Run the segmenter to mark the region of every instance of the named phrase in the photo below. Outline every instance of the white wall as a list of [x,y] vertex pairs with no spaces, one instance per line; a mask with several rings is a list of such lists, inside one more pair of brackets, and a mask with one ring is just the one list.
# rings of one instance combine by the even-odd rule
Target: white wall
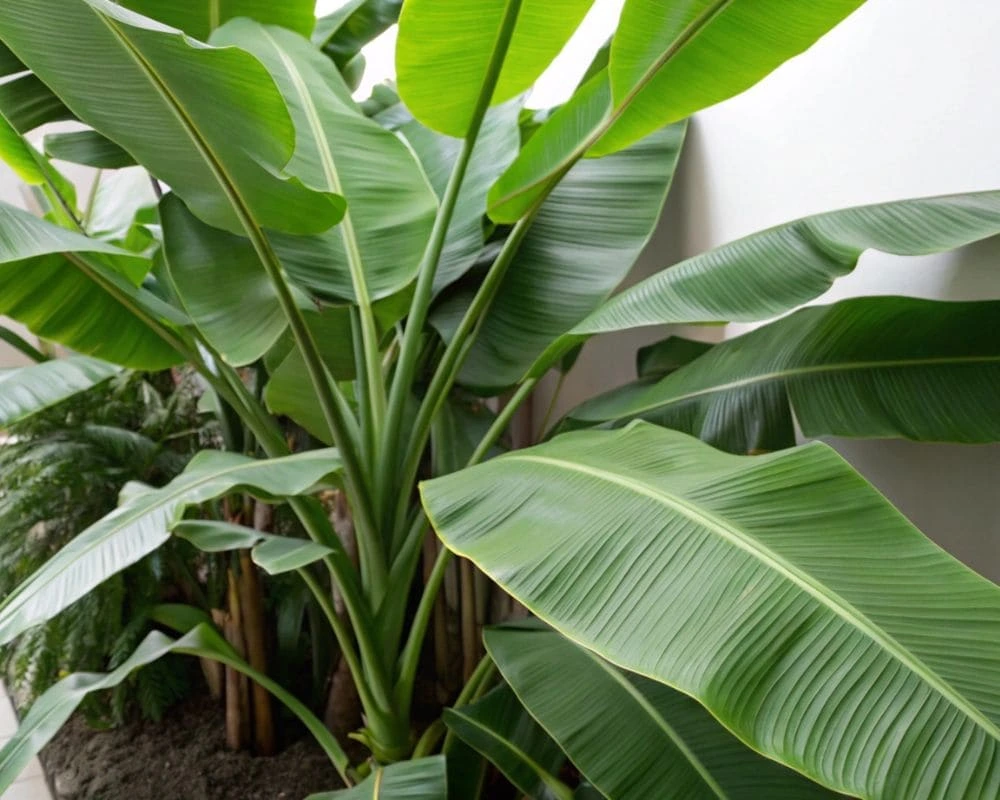
[[[866,5],[804,55],[788,63],[750,91],[698,115],[662,228],[639,264],[643,273],[754,231],[801,216],[845,206],[925,195],[1000,188],[1000,109],[997,105],[997,78],[1000,73],[1000,4],[993,0],[870,0]],[[1000,447],[964,447],[876,441],[836,441],[835,445],[929,535],[987,576],[1000,581]],[[820,302],[861,294],[900,294],[955,299],[1000,298],[1000,242],[990,241],[947,256],[907,259],[867,253],[854,274],[842,280]],[[642,340],[662,338],[664,331],[648,331],[590,345],[566,389],[561,408],[632,376],[631,360],[623,350]]]

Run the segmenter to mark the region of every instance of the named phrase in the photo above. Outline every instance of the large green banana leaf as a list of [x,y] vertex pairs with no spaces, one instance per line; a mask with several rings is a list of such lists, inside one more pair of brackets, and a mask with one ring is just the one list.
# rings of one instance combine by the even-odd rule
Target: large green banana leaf
[[609,69],[613,109],[609,124],[592,152],[602,155],[624,148],[663,125],[683,119],[701,109],[744,91],[790,58],[808,49],[815,41],[859,7],[865,0],[812,0],[806,4],[795,0],[694,0],[666,5],[660,0],[627,0],[610,51]]
[[160,201],[160,217],[163,230],[164,265],[177,300],[205,338],[229,364],[240,366],[256,361],[274,345],[287,327],[287,321],[268,275],[249,240],[207,225],[193,215],[175,194],[170,193]]
[[210,224],[237,233],[262,227],[299,233],[318,233],[338,222],[344,211],[343,198],[317,193],[278,175],[293,152],[294,127],[280,94],[263,66],[251,55],[236,48],[212,48],[190,40],[177,31],[106,0],[5,0],[0,22],[0,38],[83,121],[118,144],[180,195],[195,214]]
[[[519,98],[489,110],[485,117],[463,180],[435,275],[434,291],[438,292],[458,279],[472,267],[483,248],[487,193],[498,177],[516,157],[520,144],[518,121],[521,104]],[[415,150],[438,197],[443,198],[449,178],[462,146],[461,140],[439,134],[425,127],[406,113],[407,120],[399,122],[397,129]],[[400,108],[396,113],[403,115]]]
[[185,654],[222,662],[262,685],[297,716],[310,731],[342,773],[346,771],[346,756],[322,722],[291,693],[286,691],[247,664],[209,624],[201,623],[177,641],[155,631],[150,633],[128,659],[110,673],[74,673],[63,679],[40,696],[32,706],[12,738],[7,741],[0,752],[0,792],[5,792],[31,760],[55,735],[89,693],[117,686],[135,671],[171,653]]
[[245,17],[264,23],[284,26],[306,36],[312,34],[315,24],[315,0],[202,0],[122,0],[121,5],[183,31],[194,38],[207,42],[212,32],[231,19]]
[[995,413],[1000,389],[1000,302],[943,302],[897,297],[873,297],[848,300],[829,307],[809,307],[757,330],[712,348],[707,354],[654,383],[630,384],[588,401],[569,414],[571,423],[591,424],[640,418],[696,435],[719,448],[738,453],[779,449],[795,445],[794,416],[806,436],[899,437],[917,440],[976,443],[1000,441],[1000,417]]
[[691,694],[749,746],[833,789],[861,797],[916,800],[999,796],[1000,788],[1000,589],[932,544],[828,446],[818,443],[765,456],[730,456],[681,433],[638,422],[620,431],[576,432],[421,485],[424,507],[447,547],[468,558],[558,632],[619,666]]
[[516,22],[504,62],[491,99],[492,104],[504,103],[529,88],[563,47],[592,5],[594,0],[478,0],[474,4],[461,0],[407,0],[400,15],[396,62],[399,93],[406,105],[421,123],[441,133],[460,138],[466,137],[499,35],[509,15],[515,15]]
[[123,494],[128,496],[123,505],[79,534],[0,604],[0,642],[6,643],[32,626],[51,618],[106,579],[158,548],[169,538],[171,525],[179,520],[187,507],[240,490],[270,501],[307,492],[340,469],[340,462],[335,450],[316,450],[276,459],[256,460],[233,453],[204,451],[193,458],[184,472],[164,487],[157,489],[129,484]]
[[497,766],[519,791],[533,800],[564,800],[572,794],[557,777],[567,757],[549,736],[527,712],[508,686],[501,685],[470,706],[445,710],[443,718],[449,728],[467,743]]
[[376,766],[370,776],[356,786],[346,790],[311,795],[307,800],[447,800],[447,783],[445,759],[442,755],[385,765]]
[[599,305],[627,274],[656,227],[683,144],[686,122],[656,132],[635,146],[608,158],[584,160],[576,164],[542,205],[502,283],[459,378],[463,384],[492,393],[516,382],[545,348]]
[[136,287],[132,281],[146,272],[147,261],[116,247],[61,228],[14,207],[0,203],[0,312],[26,325],[36,335],[65,344],[75,350],[124,366],[154,370],[178,363],[182,358],[142,321],[146,316],[176,322],[184,319],[148,291]]
[[702,706],[668,686],[624,672],[555,632],[528,621],[486,631],[486,646],[507,681],[527,708],[566,751],[579,770],[610,800],[642,800],[667,795],[673,800],[803,800],[838,796],[756,753],[723,728]]
[[39,412],[109,379],[120,370],[116,365],[84,356],[72,356],[62,359],[55,359],[3,372],[0,376],[0,428]]
[[611,298],[551,347],[530,371],[536,375],[590,335],[652,325],[731,321],[756,321],[774,317],[824,293],[836,279],[852,272],[865,250],[871,249],[898,255],[915,256],[944,252],[1000,233],[1000,190],[914,199],[850,208],[807,217],[744,237],[671,266]]
[[585,154],[601,156],[621,150],[663,126],[684,119],[695,112],[749,88],[788,59],[809,47],[814,41],[862,4],[864,0],[822,0],[805,4],[792,0],[693,0],[665,5],[659,0],[627,0],[611,46],[607,69],[595,73],[534,135],[490,197],[491,216],[499,221],[515,221],[549,190],[560,175]]
[[367,304],[402,288],[414,278],[437,212],[437,199],[413,153],[401,139],[361,114],[333,64],[307,40],[287,30],[242,19],[228,23],[212,37],[213,44],[234,45],[247,49],[268,68],[288,105],[296,128],[296,148],[286,170],[315,189],[345,197],[349,207],[340,225],[318,237],[275,236],[271,238],[292,279],[323,295]]

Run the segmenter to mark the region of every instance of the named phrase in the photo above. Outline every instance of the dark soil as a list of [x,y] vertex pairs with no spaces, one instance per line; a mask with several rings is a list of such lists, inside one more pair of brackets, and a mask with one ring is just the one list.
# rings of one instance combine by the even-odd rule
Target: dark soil
[[170,711],[161,723],[139,722],[108,731],[95,731],[79,716],[73,718],[41,753],[42,764],[57,793],[57,800],[302,800],[311,793],[337,789],[343,785],[320,748],[308,738],[297,740],[274,757],[264,758],[229,751],[225,745],[223,711],[208,698],[193,698]]

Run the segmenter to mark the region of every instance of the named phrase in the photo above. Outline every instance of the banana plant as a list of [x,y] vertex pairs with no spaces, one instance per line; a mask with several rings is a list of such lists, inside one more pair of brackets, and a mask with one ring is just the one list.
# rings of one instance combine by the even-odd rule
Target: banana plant
[[[997,797],[1000,785],[1000,590],[933,545],[825,444],[795,445],[793,415],[806,433],[979,443],[1000,440],[992,408],[1000,383],[997,301],[958,304],[879,297],[802,310],[714,348],[668,341],[640,355],[641,380],[582,405],[555,426],[560,435],[532,446],[513,424],[547,371],[572,369],[573,353],[592,336],[639,326],[769,320],[819,296],[869,249],[911,257],[945,251],[1000,234],[1000,191],[904,200],[803,218],[698,255],[618,292],[658,223],[693,113],[746,90],[849,16],[864,0],[627,0],[609,45],[565,104],[542,114],[523,111],[525,95],[587,15],[592,0],[358,0],[316,22],[311,2],[91,0],[5,0],[0,16],[0,69],[16,78],[0,85],[0,153],[32,188],[41,216],[0,206],[0,312],[79,354],[0,380],[0,410],[20,418],[119,368],[160,369],[185,362],[201,374],[216,405],[247,428],[243,453],[203,453],[166,488],[129,488],[120,509],[82,534],[0,604],[0,641],[10,641],[176,535],[207,551],[250,550],[261,569],[296,574],[321,610],[360,698],[367,759],[355,764],[307,706],[231,652],[206,620],[173,609],[160,620],[183,638],[157,634],[114,673],[69,678],[51,690],[0,754],[1,790],[84,696],[168,651],[224,661],[288,704],[329,754],[347,788],[323,797],[486,798],[502,782],[531,798]],[[114,224],[98,224],[49,156],[143,177],[157,200],[117,203]],[[420,669],[447,664],[449,644],[439,614],[459,598],[466,682],[442,699],[443,717],[421,728],[413,704]],[[278,537],[196,517],[199,504],[237,492],[291,508],[305,537]],[[398,20],[397,80],[360,105],[352,96],[364,43]],[[531,612],[535,620],[489,630],[477,663],[486,576]],[[37,150],[25,136],[39,124],[69,117],[80,125]],[[351,530],[335,527],[316,493],[334,488],[344,500]],[[310,436],[285,437],[288,418]]]

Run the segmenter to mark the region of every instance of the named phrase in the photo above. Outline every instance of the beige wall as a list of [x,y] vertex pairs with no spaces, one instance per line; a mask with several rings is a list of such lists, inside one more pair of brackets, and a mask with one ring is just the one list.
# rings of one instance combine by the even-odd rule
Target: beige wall
[[[698,115],[663,224],[638,265],[641,274],[746,234],[800,216],[851,205],[923,195],[1000,188],[1000,113],[996,105],[996,78],[1000,64],[1000,5],[992,0],[872,0],[802,57],[792,61],[748,92]],[[1000,581],[1000,446],[967,447],[874,441],[837,441],[832,443],[929,535],[987,576]],[[866,253],[856,272],[818,302],[863,294],[901,294],[953,299],[1000,298],[1000,242],[991,241],[945,256],[907,259]],[[664,330],[631,333],[589,345],[562,395],[561,409],[633,376],[631,353],[639,343],[662,338]],[[537,418],[547,399],[543,394],[536,407]]]

